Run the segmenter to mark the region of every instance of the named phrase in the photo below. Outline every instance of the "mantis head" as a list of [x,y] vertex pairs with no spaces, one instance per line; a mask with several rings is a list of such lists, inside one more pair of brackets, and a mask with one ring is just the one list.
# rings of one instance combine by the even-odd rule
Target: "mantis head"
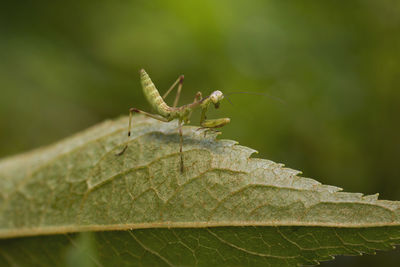
[[221,91],[217,90],[211,93],[210,98],[216,109],[220,108],[219,107],[220,102],[224,97],[223,93]]

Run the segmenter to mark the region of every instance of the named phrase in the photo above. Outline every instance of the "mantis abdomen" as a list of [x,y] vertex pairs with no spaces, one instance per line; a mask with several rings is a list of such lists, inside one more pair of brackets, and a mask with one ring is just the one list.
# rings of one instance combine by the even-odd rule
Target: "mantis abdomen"
[[154,84],[151,80],[148,74],[142,69],[140,72],[140,78],[144,94],[147,100],[155,111],[159,114],[164,117],[168,117],[171,112],[171,108],[167,105],[160,95]]

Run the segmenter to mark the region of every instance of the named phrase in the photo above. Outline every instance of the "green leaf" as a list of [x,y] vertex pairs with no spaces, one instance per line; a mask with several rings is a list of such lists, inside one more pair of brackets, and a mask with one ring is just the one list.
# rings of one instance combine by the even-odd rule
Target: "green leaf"
[[43,266],[64,265],[90,265],[201,266],[219,265],[224,266],[292,266],[304,264],[316,264],[320,261],[332,259],[332,255],[356,255],[373,252],[378,249],[392,249],[393,245],[400,243],[400,202],[377,200],[378,195],[365,196],[361,194],[340,192],[340,188],[321,184],[314,180],[298,176],[299,172],[270,161],[250,157],[255,151],[227,140],[215,140],[216,134],[199,131],[194,127],[184,127],[184,173],[180,174],[179,141],[176,122],[163,123],[136,115],[128,148],[122,156],[115,156],[126,144],[127,118],[104,122],[55,145],[0,161],[0,265],[39,265]]

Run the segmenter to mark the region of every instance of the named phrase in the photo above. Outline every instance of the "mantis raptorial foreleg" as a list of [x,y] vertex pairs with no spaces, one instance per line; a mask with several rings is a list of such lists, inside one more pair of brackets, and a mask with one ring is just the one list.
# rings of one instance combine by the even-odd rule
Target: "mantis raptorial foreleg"
[[224,126],[230,122],[230,119],[228,118],[223,118],[207,120],[206,114],[207,110],[207,107],[206,107],[202,109],[202,110],[200,122],[200,126],[202,126],[197,130],[205,129],[207,130],[203,133],[205,134],[209,131],[214,131],[219,132],[214,129],[222,127]]
[[202,110],[200,122],[201,127],[204,128],[219,128],[224,126],[230,122],[230,119],[228,118],[224,118],[207,120],[206,114],[207,110],[207,107],[206,107],[202,109]]

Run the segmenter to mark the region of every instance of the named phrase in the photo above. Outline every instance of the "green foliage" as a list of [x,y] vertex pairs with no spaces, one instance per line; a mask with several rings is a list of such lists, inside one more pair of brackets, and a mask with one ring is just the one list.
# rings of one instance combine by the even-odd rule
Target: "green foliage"
[[176,122],[163,123],[136,115],[128,149],[121,157],[115,155],[126,143],[127,118],[105,122],[54,145],[0,161],[0,238],[0,265],[30,265],[79,264],[167,266],[177,265],[266,266],[292,266],[300,264],[312,264],[331,259],[333,255],[357,255],[361,253],[372,253],[378,249],[391,249],[393,245],[400,243],[400,202],[378,200],[376,195],[365,196],[361,194],[340,192],[340,188],[321,184],[314,180],[298,176],[298,172],[271,161],[249,157],[256,151],[227,140],[215,140],[215,134],[205,135],[194,127],[184,127],[184,152],[185,172],[181,174],[179,168],[179,139]]
[[167,229],[163,228],[100,232],[32,237],[7,240],[0,240],[0,266],[16,265],[21,266],[100,266],[249,266],[285,266],[314,265],[323,260],[331,260],[333,255],[359,255],[363,253],[373,253],[377,249],[392,249],[391,245],[400,243],[400,227],[353,228],[317,227],[255,227],[245,226],[241,227],[194,228],[177,228]]

